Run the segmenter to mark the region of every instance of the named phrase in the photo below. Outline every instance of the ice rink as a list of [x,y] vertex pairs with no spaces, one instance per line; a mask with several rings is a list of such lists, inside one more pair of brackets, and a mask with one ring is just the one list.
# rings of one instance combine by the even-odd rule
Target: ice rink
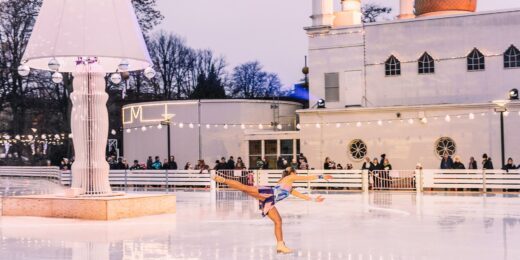
[[0,259],[72,259],[76,260],[129,259],[346,259],[353,260],[458,259],[520,259],[520,202],[518,195],[442,194],[420,194],[399,192],[324,194],[327,199],[321,204],[302,201],[292,198],[277,204],[283,218],[286,244],[296,251],[291,255],[276,255],[272,223],[268,218],[263,219],[257,209],[258,203],[235,192],[219,192],[213,196],[208,192],[177,192],[178,197],[177,214],[105,222],[19,217],[0,217]]

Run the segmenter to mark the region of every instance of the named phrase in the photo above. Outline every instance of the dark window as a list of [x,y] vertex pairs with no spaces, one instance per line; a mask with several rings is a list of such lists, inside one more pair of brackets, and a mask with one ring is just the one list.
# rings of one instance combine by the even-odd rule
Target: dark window
[[256,163],[259,158],[261,159],[262,157],[262,150],[261,145],[262,147],[262,141],[249,141],[249,160],[250,168],[256,168]]
[[325,100],[329,102],[338,102],[339,100],[339,73],[325,73]]
[[394,76],[401,75],[401,66],[400,62],[396,57],[392,55],[388,59],[385,63],[385,75],[388,76]]
[[467,67],[468,71],[476,71],[485,70],[485,58],[483,54],[477,49],[475,48],[467,57]]
[[420,58],[418,62],[418,73],[421,74],[431,74],[435,72],[435,62],[433,58],[427,53],[425,52]]
[[507,68],[519,68],[520,66],[520,51],[513,45],[511,45],[506,51],[504,54],[504,67]]

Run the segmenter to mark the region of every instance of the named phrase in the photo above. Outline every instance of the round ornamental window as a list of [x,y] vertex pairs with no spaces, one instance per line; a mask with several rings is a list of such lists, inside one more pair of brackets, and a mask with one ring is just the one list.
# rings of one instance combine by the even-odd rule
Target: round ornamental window
[[367,154],[367,147],[365,143],[360,139],[354,139],[356,140],[352,140],[349,145],[349,155],[355,160],[362,160]]
[[448,137],[441,137],[436,141],[435,146],[435,151],[437,156],[441,158],[446,154],[450,156],[454,156],[456,152],[456,144],[454,140]]

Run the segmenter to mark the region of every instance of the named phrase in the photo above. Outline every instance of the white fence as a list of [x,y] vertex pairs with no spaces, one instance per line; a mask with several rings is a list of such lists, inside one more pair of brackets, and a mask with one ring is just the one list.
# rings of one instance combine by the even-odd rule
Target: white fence
[[[440,190],[477,190],[483,192],[502,190],[520,190],[520,171],[484,170],[427,170],[399,170],[387,171],[383,174],[376,171],[374,175],[368,171],[354,170],[318,170],[298,171],[302,175],[309,175],[328,174],[334,177],[330,180],[318,180],[310,182],[296,182],[293,187],[312,189],[336,189],[361,191],[378,190],[415,190],[419,191]],[[173,188],[211,188],[216,187],[215,183],[211,180],[209,171],[200,172],[199,170],[111,170],[109,177],[110,183],[113,187],[122,189],[138,187]],[[71,171],[62,171],[55,167],[0,167],[0,177],[46,178],[60,182],[62,185],[69,186],[71,182]],[[282,170],[253,170],[235,171],[222,171],[220,173],[239,180],[245,185],[266,186],[275,186],[281,177]]]
[[489,190],[501,189],[510,190],[520,190],[520,171],[486,170],[423,170],[417,174],[419,174],[421,181],[417,190],[432,189],[473,189],[485,192]]

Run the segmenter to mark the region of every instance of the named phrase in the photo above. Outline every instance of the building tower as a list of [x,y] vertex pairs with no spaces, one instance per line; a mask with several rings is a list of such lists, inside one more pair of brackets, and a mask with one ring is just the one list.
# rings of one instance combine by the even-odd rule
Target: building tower
[[476,11],[477,4],[477,0],[415,0],[415,13],[418,17],[433,16],[443,15],[460,14],[468,13]]
[[361,4],[361,0],[341,0],[341,11],[335,13],[334,23],[334,27],[341,27],[361,24],[362,20]]
[[334,18],[333,10],[334,10],[333,0],[313,0],[312,5],[313,3],[313,10],[312,8],[313,13],[311,17],[312,21],[312,27],[325,27],[332,26]]

